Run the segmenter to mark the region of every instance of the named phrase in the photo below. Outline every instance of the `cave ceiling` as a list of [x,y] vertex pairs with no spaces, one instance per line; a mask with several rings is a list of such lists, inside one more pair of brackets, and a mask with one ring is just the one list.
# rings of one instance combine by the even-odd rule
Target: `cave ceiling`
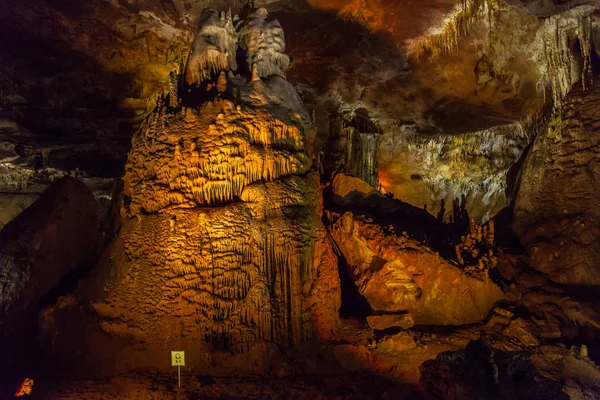
[[[592,41],[598,38],[596,1],[541,1],[365,0],[257,0],[254,5],[266,7],[284,28],[291,63],[286,75],[299,91],[318,128],[316,150],[320,150],[329,139],[332,114],[350,120],[358,113],[368,120],[374,131],[383,134],[379,150],[379,183],[418,206],[450,196],[447,185],[431,194],[432,182],[445,179],[453,185],[479,185],[492,175],[452,172],[448,178],[448,163],[427,169],[423,158],[394,147],[397,132],[409,132],[424,144],[428,140],[449,142],[443,137],[476,133],[516,126],[516,149],[509,158],[500,155],[495,167],[503,178],[527,143],[521,131],[535,122],[550,96],[559,97],[562,88],[577,81],[576,72],[559,81],[552,69],[556,67],[545,49],[561,29],[577,33],[564,35],[574,53],[581,53],[574,39]],[[1,60],[0,65],[0,192],[6,193],[38,194],[52,181],[68,172],[86,182],[100,199],[108,200],[116,177],[121,176],[133,132],[156,105],[157,99],[169,90],[169,73],[182,70],[194,36],[197,17],[206,6],[241,12],[244,1],[204,0],[77,1],[7,0],[0,5]],[[478,216],[499,210],[487,192],[487,202]],[[405,187],[412,177],[425,177],[424,186]],[[589,26],[586,39],[577,37],[583,18]],[[572,55],[565,63],[586,64]],[[503,195],[504,185],[494,189]]]

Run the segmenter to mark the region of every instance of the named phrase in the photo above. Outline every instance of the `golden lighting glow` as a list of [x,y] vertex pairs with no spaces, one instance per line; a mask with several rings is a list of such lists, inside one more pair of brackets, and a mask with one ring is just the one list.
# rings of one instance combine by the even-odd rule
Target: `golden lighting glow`
[[34,382],[34,380],[30,378],[26,378],[20,385],[15,394],[16,397],[20,397],[26,395],[31,395],[32,393],[32,389]]

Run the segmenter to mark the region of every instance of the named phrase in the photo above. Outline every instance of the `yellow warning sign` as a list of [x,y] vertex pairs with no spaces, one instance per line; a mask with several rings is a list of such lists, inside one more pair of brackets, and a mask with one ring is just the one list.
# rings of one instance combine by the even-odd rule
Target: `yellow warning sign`
[[171,354],[172,366],[185,366],[185,352],[183,351],[171,351]]

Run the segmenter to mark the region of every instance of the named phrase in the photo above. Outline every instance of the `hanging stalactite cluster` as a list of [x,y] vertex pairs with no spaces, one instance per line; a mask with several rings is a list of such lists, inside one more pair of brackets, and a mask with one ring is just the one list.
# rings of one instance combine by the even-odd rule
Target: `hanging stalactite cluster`
[[345,118],[342,116],[338,116],[332,119],[331,124],[332,138],[326,150],[327,154],[327,159],[322,161],[324,169],[328,171],[341,170],[360,178],[374,187],[378,186],[377,154],[378,138],[380,131],[374,123],[369,119],[367,124],[364,118]]
[[[304,151],[303,127],[275,119],[267,113],[250,108],[237,107],[231,103],[224,101],[222,109],[216,110],[211,104],[204,108],[198,116],[192,109],[185,109],[173,116],[165,116],[160,110],[148,121],[148,125],[134,138],[133,149],[126,170],[127,192],[132,200],[129,209],[133,215],[141,211],[154,212],[170,204],[180,204],[190,207],[228,203],[239,197],[247,185],[259,181],[271,181],[286,175],[303,174],[308,170],[310,161]],[[217,111],[214,123],[207,126],[202,122],[211,112]]]
[[[408,148],[411,153],[420,160],[424,173],[423,178],[440,200],[450,195],[454,198],[459,198],[481,195],[483,200],[486,204],[499,193],[503,193],[506,188],[506,174],[508,170],[519,158],[529,139],[525,130],[518,123],[455,136],[445,135],[440,135],[432,137],[422,137],[416,136],[408,139]],[[480,174],[473,174],[474,168]]]
[[501,4],[501,0],[462,0],[456,7],[454,11],[450,16],[446,18],[442,25],[432,30],[422,37],[411,41],[409,51],[417,60],[426,55],[430,55],[436,57],[445,53],[450,53],[456,49],[461,39],[467,35],[469,29],[473,23],[487,19],[491,23],[491,10]]
[[539,90],[545,94],[547,85],[549,85],[554,109],[560,108],[564,99],[575,83],[580,82],[584,91],[591,84],[592,72],[591,56],[592,48],[591,37],[593,26],[593,18],[594,6],[581,6],[551,17],[545,20],[537,35],[534,44],[542,47],[543,51],[537,55],[537,60],[542,76],[540,80]]

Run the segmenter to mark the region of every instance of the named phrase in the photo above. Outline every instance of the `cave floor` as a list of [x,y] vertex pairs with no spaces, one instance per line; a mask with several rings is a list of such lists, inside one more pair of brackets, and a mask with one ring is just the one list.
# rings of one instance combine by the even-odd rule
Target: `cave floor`
[[340,399],[419,399],[424,397],[417,388],[409,385],[402,385],[364,374],[356,374],[307,376],[288,378],[264,378],[216,377],[201,375],[196,375],[183,371],[181,377],[181,387],[178,387],[177,374],[175,368],[172,374],[129,374],[109,378],[105,377],[76,381],[48,381],[42,378],[35,381],[31,396],[23,398],[35,399],[88,400],[129,399],[151,400],[156,399]]

